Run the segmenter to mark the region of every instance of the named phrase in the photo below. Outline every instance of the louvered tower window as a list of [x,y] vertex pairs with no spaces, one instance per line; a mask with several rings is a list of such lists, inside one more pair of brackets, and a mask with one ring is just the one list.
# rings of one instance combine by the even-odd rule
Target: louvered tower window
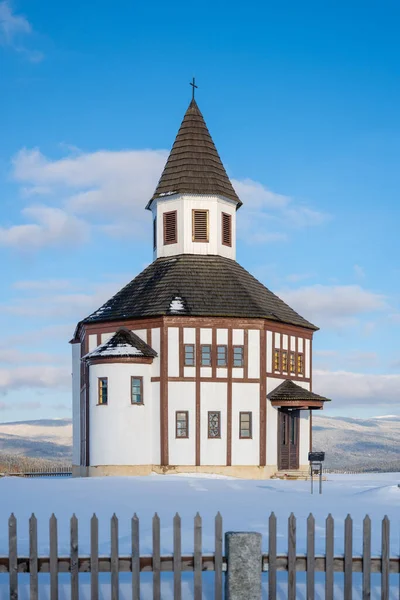
[[165,212],[163,216],[164,222],[164,245],[177,243],[177,211]]
[[209,210],[192,210],[192,238],[194,242],[209,242]]
[[222,244],[228,246],[232,247],[232,216],[226,213],[222,213]]

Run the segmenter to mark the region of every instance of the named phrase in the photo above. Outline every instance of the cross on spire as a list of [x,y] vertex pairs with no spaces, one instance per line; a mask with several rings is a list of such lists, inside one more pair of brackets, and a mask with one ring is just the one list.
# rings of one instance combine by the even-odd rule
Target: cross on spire
[[190,82],[190,84],[192,87],[192,100],[194,100],[195,96],[195,89],[199,88],[198,87],[195,83],[195,78],[194,76],[192,82]]

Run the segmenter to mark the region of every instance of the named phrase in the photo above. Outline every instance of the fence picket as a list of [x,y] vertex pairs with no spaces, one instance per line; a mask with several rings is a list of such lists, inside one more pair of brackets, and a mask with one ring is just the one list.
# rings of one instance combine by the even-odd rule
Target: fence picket
[[363,521],[363,600],[370,600],[371,594],[371,521],[368,515],[366,515]]
[[11,514],[8,524],[9,530],[9,582],[10,600],[18,600],[18,587],[17,552],[17,522],[14,514]]
[[182,595],[181,590],[181,521],[180,517],[177,512],[173,520],[173,557],[174,579],[174,600],[181,600]]
[[201,517],[198,512],[194,519],[194,600],[202,600],[202,521]]
[[389,600],[389,581],[390,559],[390,525],[389,520],[386,515],[382,521],[382,563],[381,586],[381,600]]
[[71,572],[71,600],[79,600],[79,584],[78,545],[78,521],[74,513],[70,522],[70,558],[71,562],[70,566]]
[[29,561],[30,583],[30,600],[38,600],[38,554],[37,531],[37,520],[34,514],[32,514],[29,520]]
[[91,519],[91,528],[90,526],[91,534],[90,554],[91,588],[91,600],[98,600],[99,594],[99,586],[98,575],[99,571],[98,548],[98,518],[94,513]]
[[161,600],[161,594],[160,567],[161,563],[160,558],[160,520],[156,512],[153,518],[153,558],[152,562],[153,574],[153,600]]
[[352,600],[352,569],[353,547],[353,542],[352,538],[353,534],[353,530],[352,528],[353,522],[351,516],[347,515],[345,522],[345,529],[344,552],[344,597],[348,600]]
[[307,600],[314,600],[315,596],[315,520],[311,512],[307,520]]
[[269,600],[276,600],[276,585],[277,581],[276,577],[277,559],[277,520],[275,514],[272,512],[269,518],[269,533],[268,552],[269,556],[268,575],[268,596]]
[[140,600],[140,557],[139,524],[139,520],[135,512],[132,521],[132,586],[132,600]]
[[222,600],[222,579],[223,557],[223,548],[222,544],[223,534],[223,523],[221,514],[218,512],[215,518],[215,556],[214,560],[215,576],[215,600]]
[[331,514],[329,514],[326,520],[326,538],[325,542],[326,562],[325,571],[326,569],[325,582],[325,600],[334,600],[334,520]]
[[112,600],[118,600],[119,596],[119,560],[118,537],[118,519],[115,513],[114,513],[111,519],[111,596]]
[[288,600],[296,600],[296,518],[292,512],[288,520]]
[[57,520],[53,512],[50,519],[49,526],[50,548],[50,596],[51,600],[58,600],[58,543],[57,524]]

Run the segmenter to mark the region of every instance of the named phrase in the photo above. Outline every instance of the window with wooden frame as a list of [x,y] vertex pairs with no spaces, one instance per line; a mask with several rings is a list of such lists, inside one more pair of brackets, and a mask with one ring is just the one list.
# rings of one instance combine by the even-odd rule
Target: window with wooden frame
[[163,221],[164,245],[172,244],[177,243],[177,211],[172,211],[163,213]]
[[211,345],[201,345],[201,366],[211,366]]
[[233,367],[243,367],[244,365],[244,346],[233,346]]
[[184,347],[184,366],[195,366],[195,345],[193,344],[185,344]]
[[135,405],[142,404],[144,403],[143,394],[143,377],[139,376],[131,376],[131,403]]
[[290,372],[291,374],[295,374],[296,363],[295,362],[295,354],[294,352],[290,352]]
[[158,218],[154,217],[153,222],[153,249],[156,249],[157,247],[157,219]]
[[209,242],[209,210],[204,210],[192,209],[192,242]]
[[98,404],[101,405],[107,405],[108,403],[108,378],[106,377],[100,377],[102,378],[98,378]]
[[225,345],[218,345],[217,348],[217,367],[227,367],[228,358],[227,355],[227,346]]
[[188,415],[188,411],[176,411],[176,438],[184,439],[189,437],[189,428]]
[[232,245],[232,216],[226,213],[222,213],[222,244],[231,247]]
[[221,415],[220,411],[214,412],[208,411],[208,439],[214,439],[221,438]]
[[288,352],[285,350],[283,350],[282,353],[282,370],[283,372],[287,372],[288,370]]
[[275,349],[274,352],[274,371],[279,371],[281,370],[280,365],[281,354],[280,349]]
[[239,439],[252,439],[252,412],[239,412]]
[[299,353],[297,356],[297,373],[299,374],[303,374],[304,372],[304,357],[302,353]]

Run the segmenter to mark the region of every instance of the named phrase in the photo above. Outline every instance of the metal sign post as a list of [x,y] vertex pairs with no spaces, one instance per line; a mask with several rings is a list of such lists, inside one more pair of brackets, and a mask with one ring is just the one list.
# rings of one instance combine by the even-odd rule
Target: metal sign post
[[325,452],[309,452],[308,458],[310,465],[311,492],[313,495],[313,479],[314,475],[319,475],[319,494],[322,494],[322,476],[323,462],[325,458]]

